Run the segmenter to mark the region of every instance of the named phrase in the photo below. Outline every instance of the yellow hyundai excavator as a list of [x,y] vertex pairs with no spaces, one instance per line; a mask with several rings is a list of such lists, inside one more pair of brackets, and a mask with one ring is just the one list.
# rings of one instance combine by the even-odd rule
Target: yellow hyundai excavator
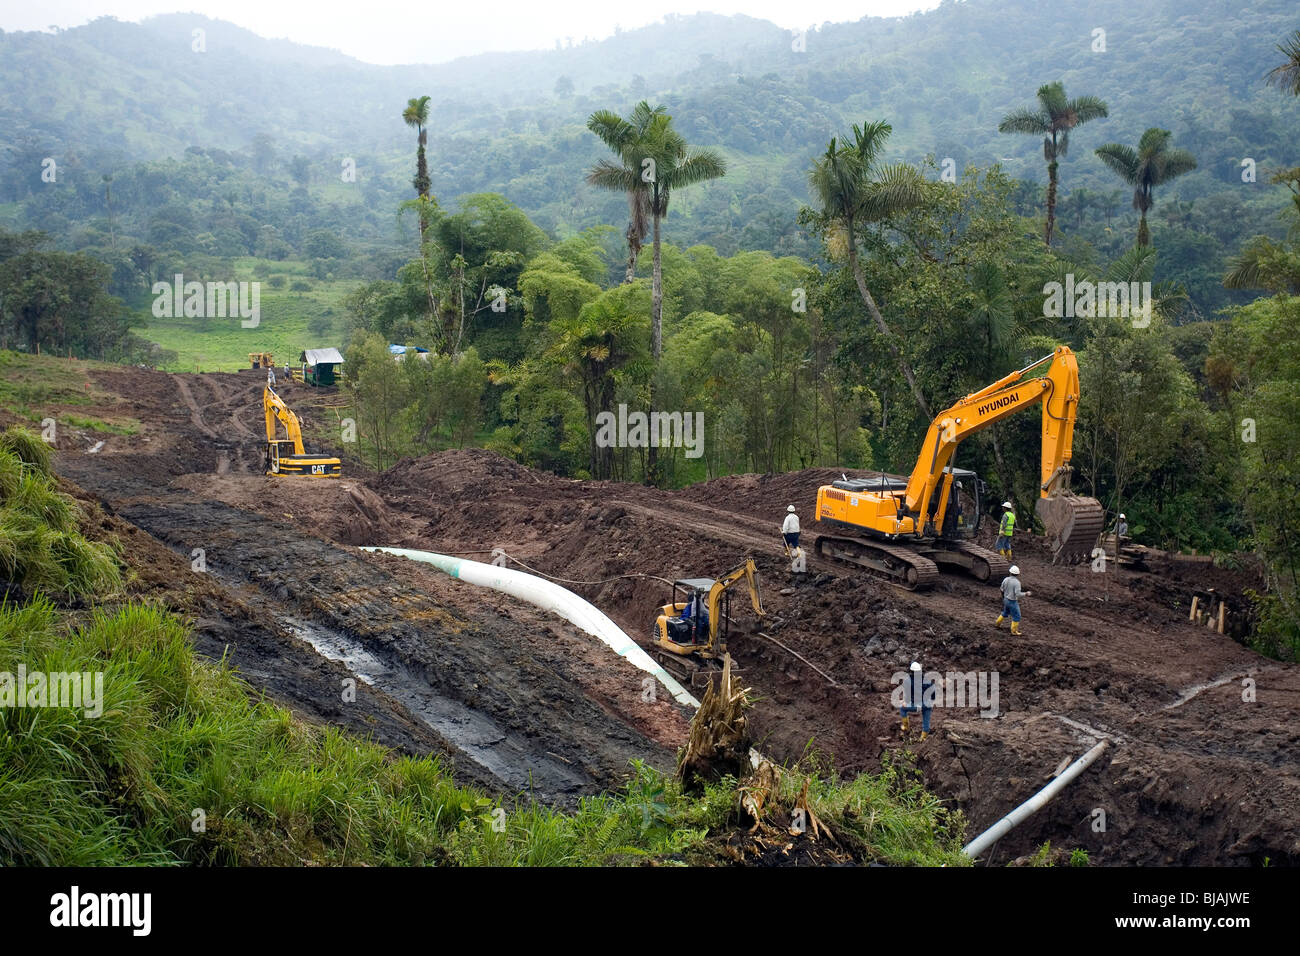
[[[815,540],[815,550],[820,556],[859,565],[909,590],[929,588],[938,578],[940,565],[964,571],[983,581],[999,581],[1009,570],[1008,560],[972,543],[982,519],[986,486],[973,471],[954,468],[951,459],[963,439],[1038,402],[1042,405],[1040,495],[1035,509],[1047,532],[1054,562],[1075,562],[1091,553],[1104,523],[1104,511],[1096,499],[1075,496],[1069,489],[1073,432],[1080,391],[1077,361],[1069,347],[1059,346],[1055,352],[958,401],[934,418],[912,473],[907,480],[884,475],[836,481],[817,490],[817,516],[822,525],[854,536],[823,535]],[[1026,377],[1049,362],[1045,374]]]
[[[341,463],[338,458],[305,454],[299,420],[268,383],[264,387],[264,411],[266,432],[265,463],[265,474],[272,475],[335,477],[341,475]],[[276,419],[284,425],[288,439],[277,439]]]
[[731,620],[731,588],[741,582],[746,584],[754,611],[759,617],[763,616],[757,568],[751,557],[720,578],[683,578],[674,582],[670,603],[660,607],[652,635],[660,661],[679,676],[695,685],[697,676],[720,667],[719,661],[726,652]]

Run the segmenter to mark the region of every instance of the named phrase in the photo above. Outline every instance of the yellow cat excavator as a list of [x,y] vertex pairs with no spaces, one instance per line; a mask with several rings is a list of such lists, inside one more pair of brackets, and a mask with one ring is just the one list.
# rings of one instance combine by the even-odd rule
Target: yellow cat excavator
[[[958,401],[934,418],[912,473],[907,479],[885,475],[837,481],[818,489],[817,514],[822,525],[853,536],[824,535],[815,539],[815,551],[823,557],[859,565],[907,589],[924,589],[936,582],[941,566],[971,573],[977,580],[998,582],[1009,570],[1009,563],[1001,556],[972,543],[983,515],[986,484],[972,471],[954,468],[952,461],[957,446],[969,435],[1040,402],[1042,406],[1040,493],[1035,509],[1047,532],[1054,562],[1075,562],[1091,553],[1104,523],[1104,511],[1096,499],[1076,496],[1069,490],[1073,432],[1080,391],[1077,361],[1069,347],[1059,346],[1055,352]],[[1049,362],[1044,375],[1025,377]]]
[[[299,420],[268,383],[264,388],[264,412],[266,432],[265,463],[265,474],[272,475],[335,477],[341,475],[341,463],[338,458],[305,454]],[[284,425],[288,439],[277,439],[276,419]]]
[[731,621],[731,588],[743,581],[747,587],[753,608],[759,618],[763,615],[757,570],[752,557],[747,559],[721,578],[683,578],[674,582],[670,603],[660,607],[652,633],[658,659],[678,676],[695,684],[697,676],[719,668],[722,656],[726,653]]

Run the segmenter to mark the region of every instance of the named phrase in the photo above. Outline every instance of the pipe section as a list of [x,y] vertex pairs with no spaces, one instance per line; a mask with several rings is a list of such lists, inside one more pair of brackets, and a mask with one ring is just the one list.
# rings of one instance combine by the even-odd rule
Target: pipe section
[[1099,757],[1108,745],[1108,740],[1102,740],[1072,764],[1053,781],[990,828],[970,842],[962,851],[974,860],[1014,827],[1047,804],[1061,790]]
[[577,627],[595,636],[634,666],[654,676],[678,702],[698,709],[701,703],[647,654],[606,615],[586,600],[555,583],[526,572],[432,552],[410,549],[365,547],[360,550],[392,554],[435,566],[452,577],[509,594],[565,618]]

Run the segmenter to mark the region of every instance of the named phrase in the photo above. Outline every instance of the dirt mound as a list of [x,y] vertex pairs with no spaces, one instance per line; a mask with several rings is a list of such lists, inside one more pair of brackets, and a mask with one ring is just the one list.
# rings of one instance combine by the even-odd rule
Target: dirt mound
[[[996,587],[945,574],[931,593],[909,593],[814,557],[805,576],[791,575],[781,555],[779,529],[787,504],[795,503],[810,538],[816,489],[841,474],[833,469],[720,478],[676,493],[619,483],[566,481],[482,450],[451,451],[402,462],[381,476],[328,481],[266,479],[260,475],[260,383],[247,376],[169,376],[125,370],[105,386],[146,425],[153,442],[109,441],[97,457],[71,446],[60,454],[80,483],[183,556],[204,536],[232,556],[226,594],[269,622],[264,636],[241,642],[239,617],[222,604],[202,633],[209,646],[230,641],[266,686],[285,690],[309,672],[302,640],[277,663],[273,628],[312,627],[375,658],[396,712],[450,738],[472,762],[510,754],[490,775],[537,765],[561,797],[614,780],[626,759],[648,753],[661,761],[686,740],[686,724],[670,704],[641,702],[640,672],[626,673],[565,624],[503,597],[490,598],[427,569],[330,546],[376,540],[490,560],[494,550],[581,593],[647,646],[653,614],[677,576],[719,576],[750,554],[761,569],[765,615],[759,623],[741,600],[729,648],[744,684],[754,690],[748,729],[763,752],[786,762],[817,748],[845,773],[874,768],[888,751],[913,750],[930,787],[964,811],[976,833],[1037,790],[1063,762],[1108,737],[1109,752],[1045,810],[1004,838],[994,857],[1004,863],[1042,844],[1086,849],[1095,862],[1161,864],[1300,862],[1300,668],[1272,662],[1186,618],[1192,595],[1213,590],[1238,609],[1256,571],[1180,560],[1152,570],[1052,566],[1042,539],[1018,534],[1015,557],[1027,589],[1021,638],[993,627],[1001,603]],[[946,693],[924,742],[916,719],[904,737],[893,692],[912,659],[940,677]],[[414,686],[431,686],[438,700],[410,696]]]

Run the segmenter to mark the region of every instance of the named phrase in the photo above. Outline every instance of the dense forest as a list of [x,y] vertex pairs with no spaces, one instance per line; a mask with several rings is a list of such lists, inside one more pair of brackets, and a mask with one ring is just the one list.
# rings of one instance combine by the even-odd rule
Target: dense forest
[[[1300,477],[1293,452],[1300,409],[1300,172],[1293,151],[1300,127],[1300,38],[1280,3],[1238,18],[1222,3],[1056,6],[1049,24],[1030,2],[972,0],[907,18],[827,26],[802,38],[743,19],[712,54],[686,42],[656,61],[653,44],[718,30],[716,18],[677,20],[610,39],[597,60],[584,48],[386,71],[307,49],[217,91],[217,60],[142,87],[139,70],[165,72],[189,18],[159,18],[140,28],[105,20],[60,35],[0,37],[7,73],[26,83],[24,63],[70,56],[68,85],[120,58],[135,63],[132,83],[86,83],[119,123],[69,124],[56,87],[6,91],[3,117],[17,123],[0,246],[0,346],[146,360],[151,283],[172,277],[228,279],[236,259],[268,278],[300,260],[323,282],[349,280],[347,370],[365,460],[382,470],[404,455],[475,443],[565,475],[680,485],[715,475],[817,466],[907,468],[935,411],[1066,343],[1078,353],[1085,385],[1075,440],[1076,486],[1127,515],[1137,540],[1170,548],[1262,553],[1274,585],[1261,607],[1260,641],[1270,653],[1295,655],[1300,637]],[[1039,423],[1021,415],[963,444],[960,464],[986,475],[999,498],[1034,499]],[[704,448],[611,447],[598,441],[598,416],[620,407],[703,414]],[[1145,306],[1132,315],[1088,294],[1053,308],[1050,289],[1104,288],[1133,288]],[[665,71],[618,77],[598,72],[638,51]],[[429,361],[392,362],[392,343],[429,347]],[[259,121],[224,139],[226,110],[246,110]],[[238,38],[241,58],[271,57],[280,46]],[[264,107],[271,92],[303,101],[293,114]],[[236,35],[210,23],[209,53]],[[219,104],[187,125],[186,103]],[[149,97],[115,101],[113,90],[150,89]],[[39,117],[12,104],[44,105]]]
[[[446,206],[480,191],[501,193],[555,239],[620,219],[621,200],[582,182],[601,145],[584,129],[587,116],[599,109],[627,110],[643,98],[664,105],[688,141],[717,149],[729,162],[730,175],[689,194],[673,213],[679,244],[707,243],[724,255],[755,250],[817,258],[818,244],[795,220],[807,193],[804,170],[833,134],[866,117],[887,117],[895,129],[887,158],[919,163],[932,154],[940,170],[994,165],[1024,184],[1013,196],[1017,213],[1032,214],[1047,174],[1036,139],[998,133],[1000,120],[1053,78],[1110,104],[1110,117],[1090,125],[1062,163],[1060,239],[1075,259],[1108,261],[1122,252],[1137,218],[1121,185],[1090,148],[1105,142],[1135,143],[1145,129],[1157,125],[1198,158],[1197,169],[1165,190],[1151,217],[1165,228],[1159,276],[1187,287],[1189,314],[1203,316],[1248,299],[1218,282],[1228,253],[1253,235],[1281,236],[1281,201],[1262,170],[1292,165],[1288,151],[1300,135],[1300,112],[1261,87],[1269,49],[1294,26],[1291,3],[1263,0],[1246,16],[1223,0],[1166,0],[1141,7],[1113,0],[1053,3],[1049,14],[1036,0],[969,0],[907,17],[822,25],[801,37],[749,17],[685,16],[599,41],[544,52],[481,55],[434,66],[374,67],[330,51],[263,39],[232,25],[178,13],[131,25],[107,18],[55,34],[0,34],[0,122],[8,148],[0,157],[0,225],[42,228],[67,249],[93,249],[111,261],[128,292],[125,250],[145,246],[158,273],[217,270],[224,258],[247,255],[325,260],[318,273],[387,278],[411,245],[412,223],[394,212],[410,192],[402,129],[392,111],[414,91],[429,95],[428,158],[431,187]],[[1246,158],[1260,171],[1244,183]],[[56,164],[57,181],[48,183],[47,158]]]

